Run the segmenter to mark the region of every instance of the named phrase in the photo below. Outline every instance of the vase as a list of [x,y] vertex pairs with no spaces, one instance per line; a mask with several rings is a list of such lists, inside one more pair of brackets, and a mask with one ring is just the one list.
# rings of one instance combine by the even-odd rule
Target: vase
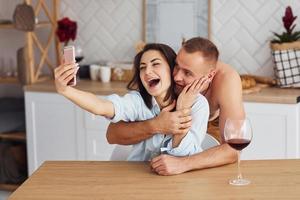
[[300,41],[294,41],[296,42],[284,43],[271,43],[270,46],[271,47],[274,64],[274,70],[277,83],[278,86],[284,88],[296,87],[300,87]]

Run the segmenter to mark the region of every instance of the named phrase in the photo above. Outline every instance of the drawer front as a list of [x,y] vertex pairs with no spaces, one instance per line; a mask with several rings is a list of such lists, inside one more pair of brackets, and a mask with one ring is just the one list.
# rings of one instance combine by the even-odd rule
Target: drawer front
[[85,126],[86,130],[105,131],[105,133],[110,122],[104,117],[96,115],[93,114],[88,112],[84,112],[84,118]]

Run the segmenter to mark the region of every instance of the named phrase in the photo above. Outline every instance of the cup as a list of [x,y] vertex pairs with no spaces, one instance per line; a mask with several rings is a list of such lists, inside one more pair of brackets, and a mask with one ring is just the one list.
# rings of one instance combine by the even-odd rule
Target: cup
[[100,66],[100,77],[101,81],[105,83],[110,82],[111,74],[111,68],[107,66]]
[[95,64],[91,64],[93,65],[90,65],[90,77],[92,81],[96,81],[99,80],[99,76],[100,66]]

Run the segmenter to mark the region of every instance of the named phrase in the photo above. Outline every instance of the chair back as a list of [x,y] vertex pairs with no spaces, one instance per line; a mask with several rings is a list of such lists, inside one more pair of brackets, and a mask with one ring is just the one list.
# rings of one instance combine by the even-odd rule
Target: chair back
[[[116,145],[111,155],[110,160],[113,161],[126,161],[131,151],[132,147],[132,145]],[[211,148],[220,144],[219,141],[212,136],[208,134],[206,134],[204,139],[201,145],[202,149],[205,150]]]
[[220,142],[212,136],[210,134],[206,134],[204,139],[201,145],[202,149],[205,150],[213,147],[216,146],[220,145]]
[[132,148],[132,145],[116,145],[111,155],[110,160],[113,161],[126,161],[128,156],[129,156],[130,153]]

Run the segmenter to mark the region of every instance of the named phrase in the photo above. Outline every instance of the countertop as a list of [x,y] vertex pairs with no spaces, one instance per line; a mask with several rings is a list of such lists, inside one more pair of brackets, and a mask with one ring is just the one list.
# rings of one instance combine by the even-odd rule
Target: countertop
[[[263,88],[260,92],[243,95],[243,100],[246,102],[268,103],[291,104],[295,104],[300,102],[300,89],[284,89],[273,87],[269,88]],[[82,90],[91,92],[97,95],[106,95],[114,93],[121,95],[123,95],[128,92],[126,88],[127,82],[116,82],[102,83],[97,81],[81,80],[77,84],[76,88]],[[30,85],[24,86],[24,91],[41,92],[56,92],[53,80],[49,80],[47,81],[41,82]]]
[[300,193],[300,159],[293,160],[259,160],[241,161],[243,176],[251,181],[250,185],[244,186],[235,186],[229,185],[228,180],[237,176],[237,171],[236,164],[227,165],[219,167],[201,170],[197,170],[173,176],[160,176],[152,172],[148,162],[88,161],[47,161],[24,182],[9,198],[9,200],[39,200],[43,199],[48,200],[63,200],[70,199],[75,200],[88,199],[111,200],[156,199],[189,200],[208,199],[212,200],[245,199],[299,199]]

